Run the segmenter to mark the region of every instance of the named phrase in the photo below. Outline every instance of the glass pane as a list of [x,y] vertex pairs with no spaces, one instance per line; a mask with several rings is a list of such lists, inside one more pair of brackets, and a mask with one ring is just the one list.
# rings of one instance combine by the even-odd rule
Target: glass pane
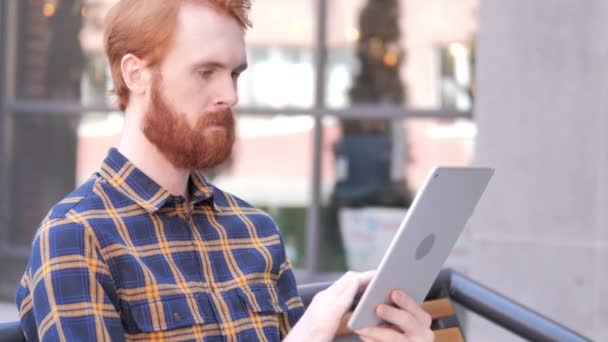
[[30,246],[33,235],[42,219],[53,205],[67,194],[73,190],[75,175],[77,136],[76,128],[78,121],[68,117],[55,117],[46,115],[36,116],[16,116],[12,121],[12,127],[6,127],[12,134],[12,142],[7,149],[9,153],[8,182],[9,186],[4,198],[9,200],[3,201],[8,218],[6,231],[8,239],[12,246]]
[[471,109],[474,88],[473,79],[474,66],[473,51],[477,25],[477,0],[455,1],[437,0],[429,1],[399,0],[383,1],[361,0],[328,1],[328,35],[329,55],[326,90],[328,105],[332,107],[343,107],[356,103],[389,103],[399,105],[405,104],[411,108],[420,109],[436,109],[441,108],[467,111]]
[[122,114],[116,113],[93,113],[79,117],[73,117],[40,113],[34,115],[22,114],[15,116],[9,129],[12,133],[13,140],[10,146],[10,157],[9,181],[10,187],[8,197],[12,200],[6,202],[8,216],[8,236],[11,243],[22,246],[29,246],[32,238],[40,222],[53,205],[90,177],[92,173],[98,171],[102,161],[110,147],[117,146],[122,123]]
[[108,104],[107,92],[110,88],[110,78],[107,69],[102,47],[103,18],[113,1],[53,0],[55,1],[22,1],[16,2],[18,16],[17,39],[16,92],[16,97],[22,99],[80,101],[84,104]]
[[314,47],[314,38],[316,21],[313,20],[316,18],[316,2],[309,0],[293,0],[289,1],[279,0],[266,0],[262,1],[252,1],[251,18],[254,27],[248,31],[246,39],[249,46],[296,46],[310,48]]
[[300,46],[293,46],[270,45],[266,46],[249,46],[248,51],[248,70],[244,72],[239,80],[239,102],[241,107],[263,107],[278,108],[287,106],[305,108],[313,106],[314,102],[314,60],[312,48]]
[[[462,120],[413,119],[404,122],[399,120],[389,123],[391,135],[373,134],[345,135],[340,120],[328,117],[324,122],[325,142],[323,146],[323,160],[326,164],[323,169],[323,216],[320,242],[322,254],[331,257],[334,262],[321,265],[324,271],[344,269],[362,270],[375,268],[391,240],[413,198],[424,180],[427,172],[433,165],[454,166],[469,165],[472,161],[476,127],[471,121]],[[467,249],[461,244],[455,248],[450,264],[455,266],[466,265]],[[358,120],[357,125],[364,127],[378,125],[378,121]]]
[[244,73],[239,81],[239,93],[241,106],[256,106],[277,108],[282,106],[311,107],[314,103],[314,40],[316,20],[314,1],[306,0],[267,0],[253,2],[251,15],[253,26],[246,34],[246,41],[248,48],[248,70]]

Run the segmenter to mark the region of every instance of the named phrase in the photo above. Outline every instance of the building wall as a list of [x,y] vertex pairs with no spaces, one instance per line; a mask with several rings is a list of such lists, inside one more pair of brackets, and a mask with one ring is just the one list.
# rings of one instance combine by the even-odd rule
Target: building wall
[[[481,2],[478,64],[478,93],[475,115],[478,126],[476,164],[495,166],[495,177],[477,210],[472,227],[472,274],[476,279],[562,323],[600,341],[608,341],[608,261],[608,149],[606,103],[608,88],[608,41],[603,36],[608,18],[608,3],[602,0],[578,2],[563,0],[515,1],[489,0]],[[500,332],[482,320],[474,320],[469,333],[473,340],[512,341],[513,337]]]

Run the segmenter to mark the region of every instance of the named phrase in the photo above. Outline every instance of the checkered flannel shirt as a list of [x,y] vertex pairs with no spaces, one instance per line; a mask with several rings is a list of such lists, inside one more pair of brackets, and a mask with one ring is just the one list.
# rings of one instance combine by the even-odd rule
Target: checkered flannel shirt
[[66,341],[122,340],[221,341],[278,340],[285,336],[304,311],[290,264],[286,258],[282,238],[271,217],[238,198],[207,183],[200,173],[192,173],[189,182],[191,204],[187,208],[183,197],[173,196],[139,170],[116,150],[111,149],[99,172],[55,206],[41,224],[32,244],[32,253],[17,292],[17,303],[21,319],[21,326],[28,340]]

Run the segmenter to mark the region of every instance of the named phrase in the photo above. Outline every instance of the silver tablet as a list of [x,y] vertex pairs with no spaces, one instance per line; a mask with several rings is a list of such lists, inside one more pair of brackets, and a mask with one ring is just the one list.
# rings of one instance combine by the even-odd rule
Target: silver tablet
[[383,303],[392,303],[389,297],[391,289],[401,289],[418,303],[422,303],[476,206],[494,172],[492,168],[462,167],[435,167],[430,171],[424,184],[416,196],[401,225],[379,265],[377,272],[360,299],[347,325],[349,329],[354,330],[377,325],[383,321],[373,311],[377,305]]

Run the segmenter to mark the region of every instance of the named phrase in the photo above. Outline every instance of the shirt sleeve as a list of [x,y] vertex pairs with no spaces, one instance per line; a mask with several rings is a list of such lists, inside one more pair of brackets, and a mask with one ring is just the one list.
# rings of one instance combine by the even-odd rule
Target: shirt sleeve
[[60,219],[44,221],[33,242],[31,256],[23,278],[17,292],[17,299],[22,329],[28,341],[94,341],[106,340],[119,341],[124,340],[124,332],[119,315],[115,306],[116,294],[109,269],[103,260],[97,240],[92,231],[72,220]]
[[304,312],[304,305],[297,291],[297,284],[289,261],[285,259],[280,268],[277,285],[281,302],[286,304],[287,311],[283,312],[279,323],[280,325],[280,329],[281,339],[285,338],[288,333],[301,317]]

